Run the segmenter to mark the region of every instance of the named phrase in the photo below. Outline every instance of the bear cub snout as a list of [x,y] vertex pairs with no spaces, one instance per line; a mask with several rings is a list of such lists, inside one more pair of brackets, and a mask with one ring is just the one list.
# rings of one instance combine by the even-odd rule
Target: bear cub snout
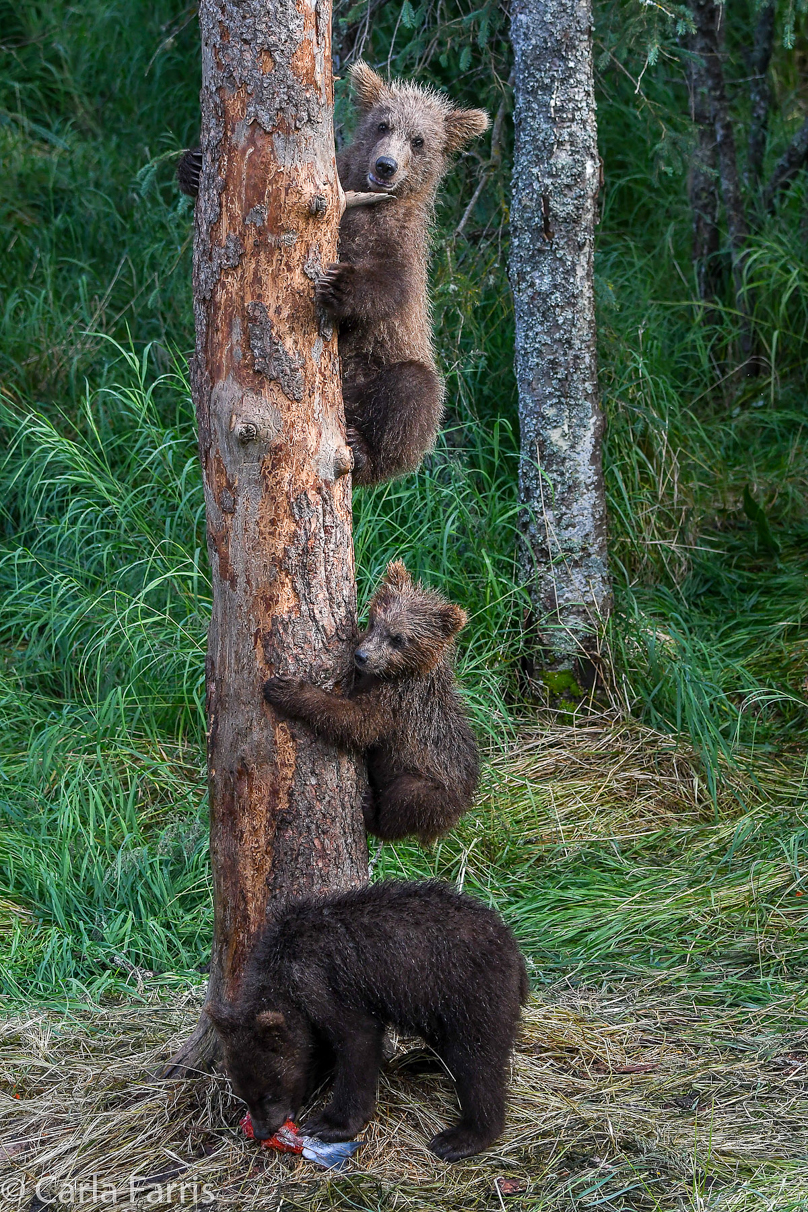
[[524,963],[513,935],[495,911],[439,882],[403,883],[389,881],[345,893],[291,903],[278,912],[248,958],[237,1002],[227,1005],[214,1003],[205,1008],[222,1039],[225,1065],[236,1094],[247,1103],[256,1137],[266,1140],[288,1117],[295,1118],[330,1066],[334,1070],[331,1097],[324,1109],[304,1125],[304,1131],[328,1142],[354,1138],[373,1114],[386,1025],[424,1038],[444,1062],[455,1083],[461,1113],[459,1122],[435,1135],[428,1147],[448,1162],[481,1152],[501,1134],[504,1122],[508,1061],[528,987]]
[[365,753],[369,787],[363,806],[366,830],[385,841],[412,835],[427,843],[450,830],[471,804],[479,778],[478,748],[456,686],[453,671],[454,639],[467,620],[464,611],[435,592],[415,583],[401,562],[392,562],[369,606],[369,623],[354,652],[354,679],[351,691],[343,696],[302,681],[276,677],[264,684],[264,699],[285,715],[305,722],[319,735],[337,746]]

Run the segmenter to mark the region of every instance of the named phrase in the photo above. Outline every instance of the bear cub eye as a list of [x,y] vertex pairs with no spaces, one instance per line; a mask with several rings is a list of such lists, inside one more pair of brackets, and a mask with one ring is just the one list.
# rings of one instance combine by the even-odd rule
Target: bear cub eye
[[417,137],[412,140],[412,144],[413,148],[418,149],[422,148],[424,145],[424,139],[421,137]]
[[379,123],[377,128],[379,133],[386,133],[389,129],[388,123],[383,122]]
[[391,635],[389,638],[391,645],[395,648],[399,649],[403,648],[406,642],[405,639],[402,635]]

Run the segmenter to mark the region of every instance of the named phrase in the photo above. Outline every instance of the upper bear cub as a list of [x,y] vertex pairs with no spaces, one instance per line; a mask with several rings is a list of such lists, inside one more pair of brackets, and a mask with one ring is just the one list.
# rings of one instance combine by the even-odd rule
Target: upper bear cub
[[225,1064],[236,1094],[248,1104],[256,1138],[268,1139],[288,1118],[293,1118],[319,1083],[326,1065],[335,1069],[330,1102],[303,1130],[328,1142],[353,1138],[373,1114],[385,1026],[420,1035],[437,1051],[454,1079],[461,1110],[460,1123],[437,1134],[428,1147],[448,1162],[480,1152],[498,1137],[503,1127],[508,1059],[528,989],[525,967],[513,935],[496,912],[443,884],[384,882],[350,892],[292,903],[279,910],[248,958],[236,1005],[211,1004],[206,1009],[223,1040]]
[[302,681],[276,677],[264,684],[265,700],[291,717],[303,720],[333,744],[366,752],[370,789],[362,806],[368,831],[387,841],[413,834],[425,843],[450,830],[472,801],[479,775],[477,745],[455,687],[452,665],[455,634],[465,625],[465,613],[436,592],[414,584],[402,562],[391,563],[369,607],[369,623],[356,648],[354,684],[349,696],[342,696]]
[[345,190],[390,194],[395,200],[347,209],[340,225],[340,263],[330,266],[315,286],[318,303],[339,321],[339,338],[348,439],[354,454],[354,483],[372,484],[415,469],[434,439],[443,411],[443,385],[434,360],[427,280],[429,228],[437,188],[452,154],[489,126],[485,111],[456,109],[444,95],[408,82],[387,84],[362,61],[350,68],[361,118],[351,144],[338,155],[338,175]]

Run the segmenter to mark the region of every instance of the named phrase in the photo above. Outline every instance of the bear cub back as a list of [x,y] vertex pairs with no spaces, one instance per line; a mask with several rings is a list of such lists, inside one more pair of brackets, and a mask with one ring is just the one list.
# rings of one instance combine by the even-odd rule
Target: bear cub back
[[503,1128],[508,1059],[528,990],[525,967],[515,939],[497,912],[439,882],[404,883],[388,881],[345,893],[299,901],[279,910],[248,958],[237,1003],[206,1008],[224,1043],[226,1066],[237,1094],[248,1104],[256,1137],[267,1138],[289,1117],[295,1118],[322,1075],[321,1058],[330,1054],[335,1070],[329,1105],[305,1124],[305,1131],[327,1140],[350,1139],[372,1116],[386,1024],[423,1038],[438,1052],[455,1080],[461,1111],[460,1123],[438,1134],[429,1146],[448,1161],[477,1152],[496,1138]]

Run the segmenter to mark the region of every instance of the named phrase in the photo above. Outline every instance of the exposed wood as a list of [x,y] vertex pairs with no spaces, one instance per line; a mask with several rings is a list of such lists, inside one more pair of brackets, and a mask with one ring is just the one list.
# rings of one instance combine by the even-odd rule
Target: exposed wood
[[516,360],[521,438],[520,495],[523,508],[522,566],[530,592],[547,667],[566,668],[595,653],[598,630],[611,608],[611,588],[607,565],[606,516],[601,460],[602,416],[598,394],[593,276],[594,227],[600,174],[594,102],[591,0],[516,0],[512,7],[512,37],[515,60],[515,131],[510,270],[516,317]]
[[[199,12],[203,53],[201,176],[195,215],[194,300],[197,343],[192,372],[205,491],[213,596],[207,665],[208,761],[215,919],[209,997],[227,1001],[234,994],[251,941],[274,905],[291,896],[359,885],[367,879],[367,851],[360,804],[363,778],[357,760],[321,742],[305,726],[278,719],[262,700],[262,683],[273,674],[301,677],[331,688],[348,668],[356,623],[349,449],[345,442],[336,335],[314,306],[312,286],[322,267],[335,260],[342,196],[337,177],[331,116],[330,6],[326,0],[202,0]],[[166,1071],[174,1074],[211,1063],[215,1043],[203,1015],[199,1030]]]

